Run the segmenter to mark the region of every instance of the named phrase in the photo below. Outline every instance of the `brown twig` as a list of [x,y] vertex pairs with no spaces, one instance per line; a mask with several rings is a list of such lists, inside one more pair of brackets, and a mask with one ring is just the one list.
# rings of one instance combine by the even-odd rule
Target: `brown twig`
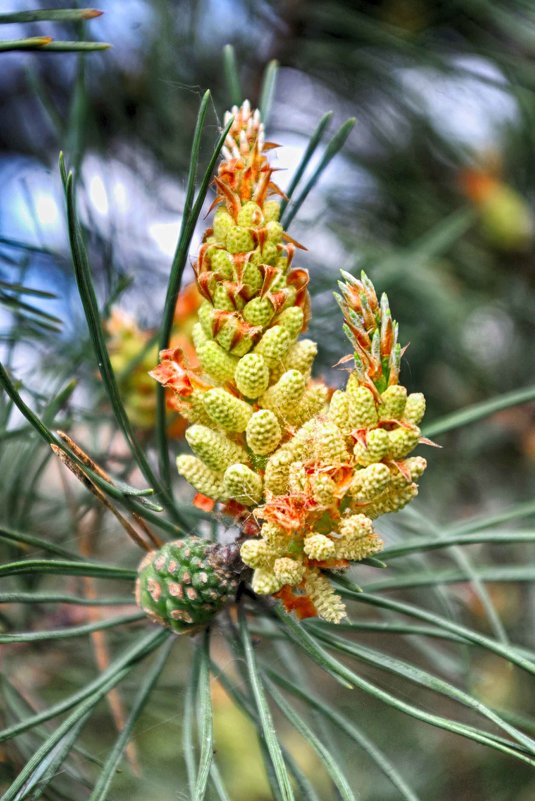
[[[128,519],[115,507],[103,492],[68,454],[55,444],[51,444],[51,449],[84,486],[112,513],[132,540],[141,548],[146,551],[152,550],[154,546],[160,547],[162,542],[155,534],[151,532],[145,522],[141,522],[139,515],[132,515],[145,535],[149,538],[150,543],[145,540],[132,525]],[[113,484],[111,479],[66,433],[57,431],[58,435],[68,445],[79,460],[85,464],[98,475],[109,483]]]

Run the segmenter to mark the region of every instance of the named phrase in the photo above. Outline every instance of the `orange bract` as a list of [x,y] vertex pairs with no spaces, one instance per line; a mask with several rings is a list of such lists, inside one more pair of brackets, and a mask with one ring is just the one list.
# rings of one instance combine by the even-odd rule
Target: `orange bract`
[[[223,150],[224,159],[219,166],[218,175],[214,180],[218,191],[218,195],[212,207],[222,202],[226,203],[228,211],[236,219],[243,202],[254,199],[261,207],[269,193],[283,196],[282,191],[271,179],[274,169],[269,164],[265,151],[272,149],[278,145],[264,142],[264,134],[259,112],[251,109],[250,104],[246,102],[240,108],[234,107],[232,111],[234,120],[227,136]],[[225,122],[230,118],[226,115]]]
[[285,584],[278,592],[274,594],[274,597],[279,598],[288,612],[294,612],[299,619],[304,619],[317,616],[317,610],[310,598],[305,594],[300,595],[295,592],[295,589]]
[[274,496],[257,511],[257,516],[273,524],[286,531],[293,531],[301,529],[304,525],[309,513],[317,507],[315,501],[303,493],[301,494],[292,494],[281,496]]
[[186,397],[192,394],[195,387],[207,387],[206,383],[199,378],[196,374],[196,369],[188,366],[183,351],[179,348],[170,348],[160,352],[160,362],[154,369],[149,372],[149,375],[165,387],[171,389],[180,397]]

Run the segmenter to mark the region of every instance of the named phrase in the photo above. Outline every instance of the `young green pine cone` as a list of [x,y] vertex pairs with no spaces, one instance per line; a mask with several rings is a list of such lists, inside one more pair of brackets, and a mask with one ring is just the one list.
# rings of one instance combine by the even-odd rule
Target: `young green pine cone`
[[243,571],[243,565],[239,557],[238,545],[215,545],[196,536],[191,536],[184,539],[167,543],[158,550],[147,554],[139,565],[136,586],[136,601],[139,607],[155,622],[179,634],[192,633],[209,624],[216,614],[235,593]]

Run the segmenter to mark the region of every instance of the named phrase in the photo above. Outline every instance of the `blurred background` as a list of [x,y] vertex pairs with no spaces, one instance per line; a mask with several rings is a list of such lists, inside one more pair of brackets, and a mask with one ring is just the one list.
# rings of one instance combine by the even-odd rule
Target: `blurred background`
[[[296,263],[310,270],[313,316],[309,335],[319,342],[319,370],[335,384],[343,375],[332,367],[349,349],[332,295],[341,268],[355,273],[365,268],[379,291],[386,291],[407,352],[402,378],[410,391],[423,391],[428,399],[428,421],[478,402],[532,384],[535,364],[535,8],[531,0],[353,0],[196,0],[105,0],[98,5],[106,14],[80,27],[48,23],[0,27],[3,37],[54,33],[60,39],[90,38],[112,43],[112,50],[90,54],[0,53],[0,329],[5,358],[37,408],[65,378],[79,378],[69,414],[89,425],[95,406],[106,414],[73,277],[57,160],[61,149],[78,175],[78,201],[102,308],[108,315],[114,306],[130,315],[142,332],[150,332],[158,323],[180,223],[192,136],[200,100],[207,87],[214,97],[201,149],[206,163],[230,99],[223,68],[223,45],[234,44],[244,94],[257,103],[266,63],[275,58],[280,66],[268,124],[268,139],[283,145],[275,154],[279,186],[286,188],[322,114],[332,110],[332,120],[310,170],[323,158],[328,139],[349,116],[357,121],[343,150],[337,154],[292,222],[291,235],[308,247]],[[430,466],[421,487],[420,508],[432,514],[440,527],[532,499],[535,425],[534,405],[524,404],[439,439],[443,449],[426,453]],[[535,796],[535,786],[521,766],[508,773],[506,760],[433,732],[414,730],[404,721],[394,730],[380,712],[369,710],[370,726],[389,751],[401,762],[409,758],[423,798],[527,801]],[[496,583],[491,589],[498,611],[509,625],[525,632],[533,614],[528,595]],[[474,666],[472,691],[501,702],[518,690],[491,660]],[[397,797],[363,766],[362,796],[373,801]],[[21,302],[14,286],[20,283],[53,295]],[[451,592],[469,605],[475,618],[482,613],[466,584]],[[260,786],[256,797],[236,779],[235,799],[268,799]],[[0,0],[2,12],[39,7],[39,3]],[[160,775],[172,770],[172,753],[164,756]],[[20,515],[21,499],[11,491],[12,508]],[[487,550],[487,561],[499,563],[500,551]],[[152,734],[148,749],[165,749],[165,736],[157,747]],[[204,221],[194,237],[192,255],[199,243]],[[66,5],[46,0],[46,8]]]

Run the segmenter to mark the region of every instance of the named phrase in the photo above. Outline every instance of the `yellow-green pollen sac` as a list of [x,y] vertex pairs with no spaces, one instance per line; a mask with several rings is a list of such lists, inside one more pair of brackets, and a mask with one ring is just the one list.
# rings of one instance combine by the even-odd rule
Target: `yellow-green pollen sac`
[[309,317],[306,270],[293,266],[297,246],[279,221],[278,189],[273,182],[260,115],[247,104],[232,110],[233,119],[216,182],[218,209],[206,234],[195,264],[198,287],[203,299],[193,337],[201,368],[191,369],[180,354],[164,351],[152,375],[174,391],[176,407],[192,424],[185,435],[194,455],[183,454],[177,458],[178,471],[202,496],[228,505],[250,535],[258,520],[259,534],[241,544],[241,560],[253,571],[251,585],[256,594],[276,594],[288,610],[302,617],[316,615],[335,623],[342,621],[346,610],[326,571],[344,569],[379,552],[384,547],[373,523],[382,514],[399,510],[417,494],[417,481],[427,465],[422,457],[410,455],[421,439],[419,426],[426,408],[422,393],[409,393],[399,382],[401,350],[385,294],[379,301],[372,284],[364,273],[359,280],[344,272],[337,300],[344,314],[344,329],[353,346],[354,369],[350,370],[344,387],[335,391],[311,377],[317,346],[311,339],[299,339]]
[[205,410],[214,423],[229,432],[238,433],[245,431],[248,421],[252,414],[252,408],[244,401],[230,394],[223,389],[215,388],[205,393],[204,400]]
[[223,433],[215,431],[205,426],[197,424],[189,427],[186,433],[186,440],[196,456],[209,468],[218,473],[223,471],[236,462],[248,465],[249,459],[246,450],[239,445],[229,440]]
[[225,470],[224,481],[224,492],[226,497],[235,501],[245,506],[256,506],[261,501],[263,494],[263,486],[261,477],[253,470],[242,464],[234,464]]
[[282,430],[277,417],[274,412],[268,409],[263,409],[253,413],[249,420],[246,429],[246,439],[247,445],[255,455],[267,455],[273,452],[279,444],[282,437]]
[[239,361],[235,369],[234,375],[237,389],[241,393],[248,398],[255,399],[262,395],[268,387],[270,382],[270,375],[268,367],[262,355],[250,353],[243,356]]
[[210,498],[217,499],[223,496],[224,492],[223,485],[223,476],[219,473],[211,469],[201,460],[189,454],[181,454],[176,460],[178,472],[200,493]]

